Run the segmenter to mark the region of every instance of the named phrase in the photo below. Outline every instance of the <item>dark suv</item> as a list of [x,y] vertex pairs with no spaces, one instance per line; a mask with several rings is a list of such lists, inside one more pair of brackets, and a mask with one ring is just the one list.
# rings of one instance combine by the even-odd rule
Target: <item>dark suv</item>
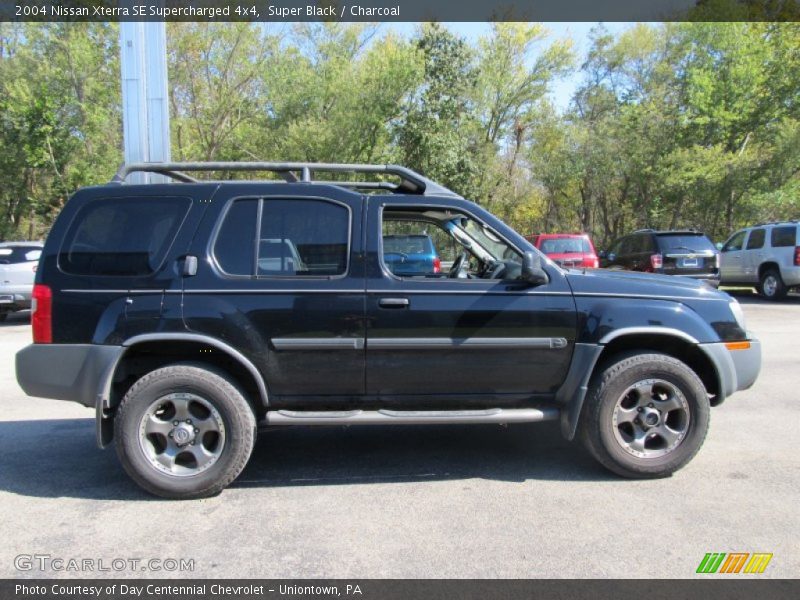
[[[711,407],[754,383],[760,367],[760,345],[747,330],[737,301],[693,280],[631,273],[565,271],[542,257],[529,242],[480,207],[404,167],[291,163],[132,164],[121,169],[112,184],[80,190],[69,200],[48,236],[36,278],[32,323],[34,343],[17,354],[17,378],[29,395],[74,401],[95,408],[99,446],[114,442],[123,467],[146,490],[165,497],[192,498],[218,493],[239,475],[251,454],[257,431],[265,426],[500,423],[558,420],[565,438],[578,437],[606,468],[626,477],[664,477],[686,464],[704,443]],[[387,231],[435,237],[438,249],[452,245],[454,259],[445,274],[403,276],[387,266],[383,234]],[[268,171],[282,175],[286,182],[195,180],[189,171]],[[171,177],[180,183],[126,186],[125,179],[133,171],[148,171]],[[370,174],[380,180],[330,183],[314,179],[319,172]]]
[[600,256],[600,267],[607,268],[685,276],[704,281],[713,287],[719,287],[720,258],[718,250],[707,236],[700,232],[691,230],[683,231],[658,231],[647,229],[637,231],[623,237],[612,243],[609,250]]

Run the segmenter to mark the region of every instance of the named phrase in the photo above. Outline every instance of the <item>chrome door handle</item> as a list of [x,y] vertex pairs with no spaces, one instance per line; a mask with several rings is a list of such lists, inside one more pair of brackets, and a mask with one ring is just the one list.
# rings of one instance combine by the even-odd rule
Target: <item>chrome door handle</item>
[[383,298],[379,300],[379,306],[383,308],[397,309],[402,308],[407,308],[409,305],[409,300],[406,298]]

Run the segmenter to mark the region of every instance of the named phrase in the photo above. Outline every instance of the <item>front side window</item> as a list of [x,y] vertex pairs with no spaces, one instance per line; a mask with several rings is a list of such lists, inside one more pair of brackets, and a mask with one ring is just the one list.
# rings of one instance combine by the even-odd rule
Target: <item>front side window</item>
[[160,198],[148,197],[144,198],[120,198],[92,201],[81,208],[67,233],[59,258],[60,268],[67,273],[79,275],[110,276],[140,276],[149,275],[159,268],[178,231],[191,203],[189,198],[164,197]]
[[215,241],[213,253],[221,270],[230,275],[295,277],[300,276],[340,276],[347,271],[350,228],[350,211],[346,206],[322,200],[300,198],[296,199],[267,199],[236,199],[225,214]]
[[746,233],[746,231],[740,231],[730,238],[723,247],[721,251],[726,252],[737,251],[742,250]]
[[470,216],[444,208],[432,208],[386,207],[382,214],[382,261],[387,270],[397,277],[406,277],[436,279],[456,278],[463,279],[515,279],[521,275],[522,255],[490,229]]

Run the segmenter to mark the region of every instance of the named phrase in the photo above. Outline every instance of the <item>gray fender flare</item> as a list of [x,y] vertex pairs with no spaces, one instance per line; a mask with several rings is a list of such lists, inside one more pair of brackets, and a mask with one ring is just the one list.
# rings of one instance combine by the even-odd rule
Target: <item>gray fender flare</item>
[[113,423],[110,415],[111,389],[114,375],[121,361],[126,354],[128,349],[138,344],[151,342],[166,341],[184,341],[201,343],[216,348],[237,362],[251,374],[257,385],[262,406],[267,407],[269,403],[268,391],[264,380],[261,374],[252,362],[239,351],[219,339],[200,334],[177,332],[173,333],[158,333],[138,335],[127,340],[122,344],[121,349],[116,358],[106,370],[99,384],[96,405],[96,423],[97,443],[102,448],[106,447],[111,441],[113,437]]
[[724,359],[731,360],[723,352],[716,352],[718,344],[703,344],[687,333],[676,329],[660,327],[630,327],[613,331],[602,338],[598,344],[576,343],[570,368],[565,381],[556,393],[556,401],[561,407],[560,427],[563,437],[568,440],[573,440],[576,434],[582,408],[591,378],[606,344],[617,338],[628,335],[647,334],[676,337],[682,340],[696,345],[710,360],[715,369],[720,391],[717,403],[721,403],[731,392],[731,385],[735,386],[735,372],[731,378],[732,368],[728,367]]

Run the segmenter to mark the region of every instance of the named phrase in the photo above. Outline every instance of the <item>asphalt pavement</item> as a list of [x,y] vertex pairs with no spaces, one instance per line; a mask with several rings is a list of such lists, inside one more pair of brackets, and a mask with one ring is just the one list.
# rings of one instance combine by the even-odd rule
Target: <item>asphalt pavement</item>
[[297,428],[262,433],[248,466],[238,480],[218,497],[190,502],[161,501],[142,492],[123,472],[112,449],[101,451],[95,446],[93,410],[70,403],[25,397],[14,379],[14,354],[31,339],[27,313],[12,315],[0,331],[0,577],[88,577],[97,576],[302,578],[306,577],[389,578],[696,577],[697,566],[707,552],[766,552],[774,555],[762,577],[800,577],[800,435],[800,296],[776,305],[740,294],[750,329],[763,341],[764,365],[757,385],[713,409],[709,437],[693,462],[669,479],[627,482],[603,470],[578,445],[563,441],[555,424]]

